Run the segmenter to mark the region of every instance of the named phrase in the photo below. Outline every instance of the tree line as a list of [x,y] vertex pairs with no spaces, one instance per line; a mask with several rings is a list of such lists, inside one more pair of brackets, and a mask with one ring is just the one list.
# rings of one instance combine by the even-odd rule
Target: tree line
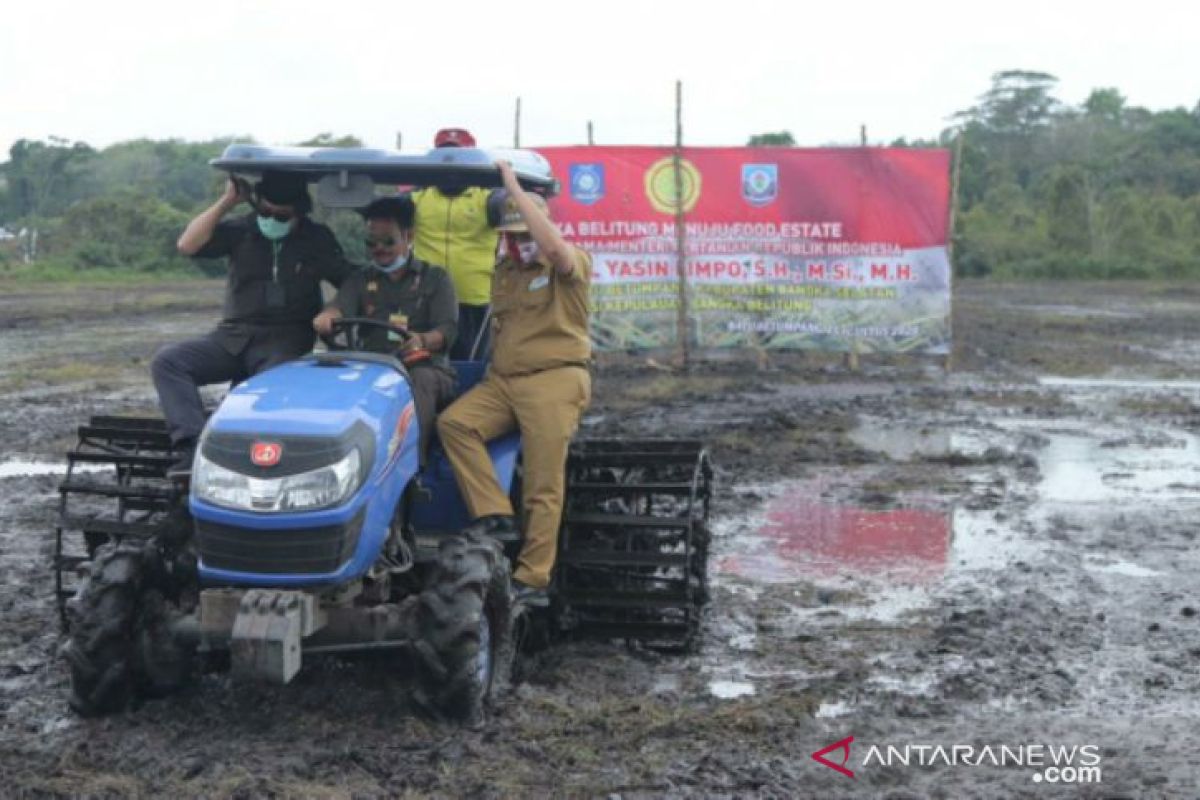
[[[1117,88],[1096,88],[1079,107],[1066,104],[1055,96],[1057,78],[1046,73],[1014,70],[997,73],[976,104],[957,113],[937,140],[896,140],[892,146],[957,147],[961,135],[961,158],[954,239],[954,262],[957,275],[1008,278],[1179,278],[1200,274],[1200,105],[1156,111],[1129,105]],[[82,142],[19,140],[0,167],[0,274],[24,268],[49,274],[103,269],[153,273],[203,270],[217,275],[224,265],[191,263],[175,254],[174,241],[189,219],[217,197],[224,177],[207,166],[227,145],[250,137],[230,137],[201,142],[136,140],[96,149]],[[352,257],[361,257],[360,230],[352,213],[324,214]],[[357,138],[324,133],[298,144],[312,146],[361,146]],[[795,146],[790,132],[755,134],[747,144],[759,146]]]
[[[208,166],[230,143],[254,141],[243,135],[193,143],[179,140],[138,140],[123,142],[98,150],[84,143],[52,138],[47,141],[18,140],[10,149],[9,160],[0,167],[0,275],[24,268],[39,276],[59,276],[88,271],[197,274],[222,274],[225,266],[218,262],[192,261],[176,254],[175,242],[190,219],[217,199],[226,177]],[[361,224],[352,214],[320,212],[355,256],[361,256]],[[304,146],[363,146],[358,138],[324,133],[298,144]]]
[[[1008,279],[1039,278],[1174,278],[1200,276],[1200,104],[1156,112],[1130,105],[1116,88],[1095,88],[1080,106],[1067,105],[1055,97],[1056,77],[1042,72],[1013,70],[996,73],[976,104],[953,115],[952,122],[936,140],[896,140],[891,146],[958,148],[961,136],[961,163],[957,190],[953,262],[958,276],[992,276]],[[792,146],[796,143],[788,131],[751,136],[749,146]]]
[[963,138],[954,257],[959,275],[1004,277],[1109,278],[1194,277],[1200,273],[1200,105],[1154,112],[1132,105],[1114,88],[1095,88],[1079,107],[1064,104],[1054,96],[1056,77],[1040,72],[1010,71],[998,73],[976,105],[956,115],[956,126],[942,134],[939,144],[952,147],[960,131]]

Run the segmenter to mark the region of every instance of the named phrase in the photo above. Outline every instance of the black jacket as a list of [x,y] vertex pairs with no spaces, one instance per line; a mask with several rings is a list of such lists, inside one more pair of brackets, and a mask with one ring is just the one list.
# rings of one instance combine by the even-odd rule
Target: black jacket
[[356,270],[347,260],[330,229],[301,216],[294,229],[278,243],[267,240],[258,229],[254,213],[245,216],[220,222],[210,240],[194,255],[198,258],[228,258],[228,272],[222,321],[217,332],[222,344],[233,353],[240,351],[251,336],[263,328],[287,328],[292,330],[281,335],[299,334],[301,327],[311,334],[311,321],[323,306],[320,285],[322,279],[337,287]]

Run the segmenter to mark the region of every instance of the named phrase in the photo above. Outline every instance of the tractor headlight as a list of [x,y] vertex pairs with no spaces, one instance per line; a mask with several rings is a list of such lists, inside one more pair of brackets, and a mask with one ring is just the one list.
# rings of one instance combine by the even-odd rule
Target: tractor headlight
[[203,456],[202,452],[197,453],[192,481],[193,491],[198,498],[215,505],[234,509],[261,512],[284,512],[312,510],[336,506],[352,493],[361,482],[361,457],[356,446],[337,462],[314,470],[278,478],[258,478],[240,473],[218,465]]

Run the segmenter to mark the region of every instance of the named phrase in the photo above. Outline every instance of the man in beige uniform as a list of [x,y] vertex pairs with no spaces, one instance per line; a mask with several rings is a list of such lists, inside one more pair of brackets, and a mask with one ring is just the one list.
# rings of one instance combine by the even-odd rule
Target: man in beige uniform
[[544,199],[521,188],[509,163],[497,162],[508,192],[501,224],[501,258],[495,269],[492,286],[493,354],[485,379],[441,414],[437,428],[477,530],[497,535],[513,532],[513,508],[497,481],[484,443],[518,427],[523,443],[523,501],[527,528],[514,577],[518,599],[529,605],[546,605],[564,499],[565,463],[569,442],[590,399],[590,343],[588,325],[591,260],[587,253],[568,244],[549,218]]

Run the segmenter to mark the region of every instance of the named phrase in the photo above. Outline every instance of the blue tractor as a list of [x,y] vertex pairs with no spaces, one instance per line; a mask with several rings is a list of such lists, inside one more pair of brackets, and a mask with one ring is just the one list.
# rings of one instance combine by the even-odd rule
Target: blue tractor
[[[701,442],[672,440],[577,440],[565,465],[568,486],[550,609],[526,609],[510,599],[510,571],[520,540],[501,541],[465,529],[470,521],[448,462],[436,443],[423,470],[417,460],[418,427],[406,369],[397,359],[360,349],[361,334],[375,319],[340,319],[343,335],[327,349],[261,373],[232,388],[211,415],[199,445],[189,486],[167,479],[167,468],[175,459],[162,419],[98,415],[80,428],[63,483],[54,545],[56,589],[68,638],[63,650],[71,675],[70,705],[84,716],[110,713],[178,689],[205,669],[231,669],[237,676],[286,684],[311,656],[387,650],[412,664],[411,697],[419,707],[438,717],[473,721],[506,685],[523,640],[587,634],[673,648],[692,647],[707,594],[708,519],[712,470]],[[415,156],[364,149],[281,149],[234,145],[214,165],[235,174],[253,175],[267,168],[301,170],[317,185],[318,201],[327,206],[360,207],[374,196],[376,183],[432,183],[449,176],[478,185],[499,185],[491,154],[467,148]],[[520,509],[521,442],[515,432],[489,444],[496,475]],[[532,187],[552,187],[550,171],[537,154],[515,153],[519,176]],[[460,392],[481,379],[485,363],[457,362]]]

